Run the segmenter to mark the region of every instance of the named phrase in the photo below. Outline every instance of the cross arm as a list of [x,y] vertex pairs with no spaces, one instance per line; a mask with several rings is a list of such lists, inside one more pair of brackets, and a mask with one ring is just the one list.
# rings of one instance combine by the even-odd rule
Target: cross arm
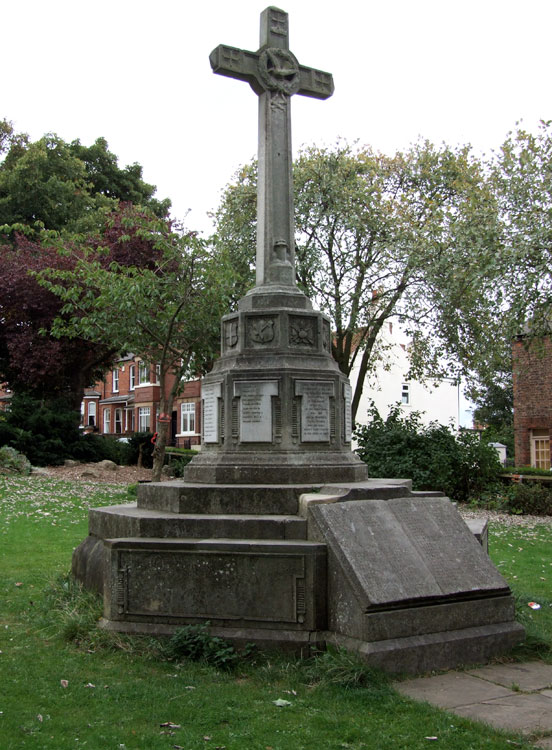
[[332,74],[326,72],[313,69],[305,66],[299,65],[300,81],[300,86],[297,92],[298,94],[314,98],[323,99],[329,98],[334,93],[334,86]]
[[258,54],[256,53],[225,45],[219,45],[210,54],[210,62],[213,72],[225,76],[248,82],[257,94],[262,93],[263,88],[259,80],[258,71]]

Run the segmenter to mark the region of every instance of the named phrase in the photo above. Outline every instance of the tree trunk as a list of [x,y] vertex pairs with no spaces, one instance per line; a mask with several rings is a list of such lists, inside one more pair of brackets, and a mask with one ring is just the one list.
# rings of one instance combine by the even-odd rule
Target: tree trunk
[[160,422],[153,452],[153,464],[152,481],[157,482],[161,481],[161,477],[165,456],[165,450],[167,442],[167,438],[169,429],[169,423],[165,422]]

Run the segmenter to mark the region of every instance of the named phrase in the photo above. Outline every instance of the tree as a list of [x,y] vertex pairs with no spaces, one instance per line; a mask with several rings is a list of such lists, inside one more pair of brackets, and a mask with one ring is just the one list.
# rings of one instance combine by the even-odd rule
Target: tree
[[60,314],[61,304],[57,297],[40,286],[30,274],[52,266],[67,271],[72,265],[71,255],[59,256],[47,242],[52,233],[67,237],[78,230],[82,235],[65,240],[75,248],[82,240],[94,247],[109,247],[103,261],[139,266],[150,262],[151,244],[143,241],[135,234],[131,236],[122,224],[128,201],[148,207],[160,216],[166,216],[170,202],[154,200],[155,188],[142,181],[142,168],[136,163],[123,169],[117,167],[117,157],[108,150],[108,143],[100,137],[91,147],[82,146],[78,140],[69,144],[51,133],[31,144],[26,135],[16,133],[11,122],[4,120],[0,122],[0,222],[3,232],[0,236],[0,251],[2,255],[2,289],[0,295],[0,377],[20,393],[31,393],[41,399],[65,397],[71,409],[78,409],[84,387],[95,380],[112,362],[117,353],[111,345],[92,347],[83,338],[57,339],[39,333],[49,330],[53,320]]
[[142,181],[142,167],[136,163],[121,170],[117,165],[117,157],[109,151],[106,139],[100,138],[90,147],[82,146],[78,140],[69,144],[54,134],[49,134],[31,144],[25,136],[15,136],[12,126],[4,121],[0,126],[0,144],[7,152],[4,160],[0,165],[0,226],[25,226],[27,233],[42,228],[59,231],[90,231],[102,224],[102,210],[114,210],[119,200],[150,208],[159,216],[166,216],[170,204],[170,200],[159,201],[153,198],[155,187]]
[[[170,414],[184,377],[200,374],[208,365],[219,345],[219,320],[226,307],[230,280],[223,265],[214,261],[205,244],[195,233],[178,230],[150,215],[129,212],[123,219],[128,235],[135,236],[152,247],[152,263],[140,267],[113,260],[108,264],[102,262],[106,250],[97,246],[89,247],[61,248],[62,258],[68,251],[74,259],[73,267],[65,271],[55,267],[42,271],[38,276],[40,283],[63,302],[60,315],[52,322],[51,333],[60,340],[77,337],[106,346],[111,346],[121,353],[131,351],[152,366],[158,366],[160,390],[160,413]],[[153,479],[159,481],[163,464],[169,424],[160,421],[154,453]]]
[[[428,142],[418,143],[406,152],[387,157],[367,147],[358,148],[339,142],[333,149],[310,147],[301,153],[294,166],[298,284],[331,317],[335,332],[332,351],[342,371],[348,375],[354,366],[358,367],[358,381],[351,405],[355,417],[367,372],[383,354],[380,342],[384,322],[398,315],[412,338],[411,375],[431,377],[472,372],[476,365],[488,363],[490,355],[483,343],[488,341],[488,331],[497,328],[495,312],[500,302],[500,289],[496,284],[497,215],[496,202],[482,164],[466,148],[435,147]],[[253,164],[238,171],[235,181],[225,189],[217,215],[216,242],[234,248],[237,264],[244,275],[251,259],[255,228],[254,199],[256,172]]]

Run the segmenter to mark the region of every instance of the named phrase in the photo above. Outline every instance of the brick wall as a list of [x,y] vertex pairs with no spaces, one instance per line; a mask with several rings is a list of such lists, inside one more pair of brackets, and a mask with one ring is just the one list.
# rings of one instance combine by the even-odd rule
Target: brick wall
[[552,342],[548,339],[531,348],[527,348],[527,339],[520,337],[514,341],[513,346],[514,429],[515,443],[515,463],[520,466],[531,464],[531,452],[530,448],[531,430],[548,430],[552,435]]

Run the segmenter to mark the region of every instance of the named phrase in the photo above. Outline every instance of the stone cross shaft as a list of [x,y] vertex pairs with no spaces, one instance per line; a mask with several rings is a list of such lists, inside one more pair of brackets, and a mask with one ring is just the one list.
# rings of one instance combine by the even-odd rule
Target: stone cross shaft
[[295,259],[290,100],[293,93],[325,100],[332,95],[334,88],[331,74],[300,65],[294,55],[289,50],[288,13],[270,6],[261,13],[260,48],[256,53],[219,44],[210,55],[210,63],[215,73],[248,82],[259,97],[258,184],[257,193],[257,233],[256,286],[295,286]]

